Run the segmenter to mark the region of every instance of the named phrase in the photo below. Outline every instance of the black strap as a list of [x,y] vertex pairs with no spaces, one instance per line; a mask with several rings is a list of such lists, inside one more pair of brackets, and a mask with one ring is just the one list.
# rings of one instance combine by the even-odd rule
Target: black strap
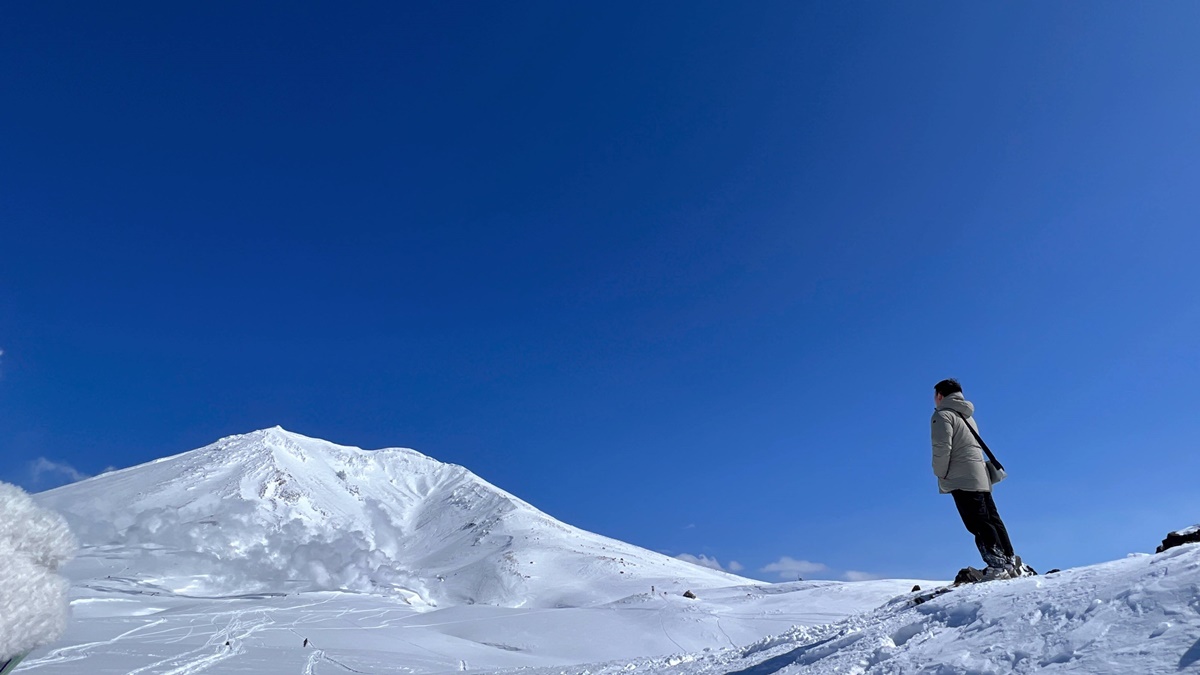
[[959,411],[953,410],[961,418],[968,429],[979,443],[993,465],[1000,470],[1004,469],[1003,465],[997,460],[979,434],[969,422],[967,417]]

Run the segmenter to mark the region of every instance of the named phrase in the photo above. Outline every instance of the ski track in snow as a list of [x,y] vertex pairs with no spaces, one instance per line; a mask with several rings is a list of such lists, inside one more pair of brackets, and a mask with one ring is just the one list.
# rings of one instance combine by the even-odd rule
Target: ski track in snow
[[309,657],[302,675],[318,675],[317,664],[323,662],[329,663],[344,671],[355,673],[363,673],[364,671],[357,670],[328,656],[323,650],[315,650]]
[[308,658],[303,675],[317,675],[317,663],[322,659],[324,652],[320,650],[315,650]]
[[99,646],[112,645],[134,634],[149,628],[165,623],[166,619],[159,619],[144,625],[136,627],[109,640],[90,642],[52,650],[44,657],[37,659],[24,661],[21,666],[24,671],[39,667],[57,663],[81,660],[87,658],[91,650]]
[[[224,628],[212,634],[205,645],[136,669],[129,671],[128,675],[139,675],[152,672],[158,675],[193,675],[242,653],[243,649],[242,641],[273,623],[262,610],[247,610],[235,614]],[[263,615],[257,622],[242,621],[243,615],[253,612]],[[155,671],[160,667],[166,670]]]

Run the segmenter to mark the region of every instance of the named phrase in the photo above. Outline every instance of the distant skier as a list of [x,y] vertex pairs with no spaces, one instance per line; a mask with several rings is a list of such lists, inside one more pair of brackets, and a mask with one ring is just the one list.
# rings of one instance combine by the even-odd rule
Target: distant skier
[[951,494],[965,526],[975,538],[976,545],[986,566],[983,576],[984,580],[1003,579],[1031,572],[1015,554],[1005,526],[999,515],[991,493],[993,481],[985,462],[983,446],[973,419],[974,407],[963,395],[961,385],[953,378],[935,384],[935,411],[932,417],[932,465],[942,494]]

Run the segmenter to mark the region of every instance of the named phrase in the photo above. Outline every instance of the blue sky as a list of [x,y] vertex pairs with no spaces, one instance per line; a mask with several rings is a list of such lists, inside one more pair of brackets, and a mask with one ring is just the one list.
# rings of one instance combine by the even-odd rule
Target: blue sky
[[34,489],[202,446],[222,436],[274,425],[358,447],[407,446],[467,467],[564,521],[652,549],[736,562],[756,577],[945,576],[978,559],[948,497],[938,495],[929,464],[928,423],[934,382],[955,375],[978,406],[981,430],[1013,476],[995,494],[1017,548],[1034,567],[1067,567],[1149,550],[1167,530],[1195,522],[1197,450],[1200,214],[1200,5],[1183,3],[835,3],[241,3],[84,5],[40,1],[0,9],[0,350],[0,476]]

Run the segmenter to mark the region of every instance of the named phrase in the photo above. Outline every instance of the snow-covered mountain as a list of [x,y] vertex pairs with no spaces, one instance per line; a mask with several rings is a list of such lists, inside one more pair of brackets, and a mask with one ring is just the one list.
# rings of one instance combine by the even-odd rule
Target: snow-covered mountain
[[93,478],[37,495],[38,502],[65,514],[85,548],[80,564],[94,566],[90,574],[130,592],[183,594],[200,596],[340,590],[396,595],[419,607],[482,603],[512,607],[563,607],[608,602],[656,588],[669,591],[735,586],[754,582],[676,559],[566,525],[459,466],[439,462],[412,450],[397,448],[369,451],[310,438],[277,427],[225,438],[203,448]]

